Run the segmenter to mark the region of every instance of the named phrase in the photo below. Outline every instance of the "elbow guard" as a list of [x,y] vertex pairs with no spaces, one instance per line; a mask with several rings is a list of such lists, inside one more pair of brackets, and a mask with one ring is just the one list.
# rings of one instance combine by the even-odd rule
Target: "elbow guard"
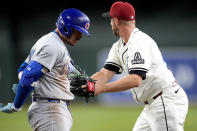
[[26,68],[28,64],[25,62],[19,67],[18,72],[18,74]]
[[23,86],[26,87],[31,85],[32,83],[37,81],[43,74],[42,70],[43,66],[39,63],[35,61],[31,61],[26,67],[23,71],[22,77],[21,78],[19,82],[19,83],[23,88]]

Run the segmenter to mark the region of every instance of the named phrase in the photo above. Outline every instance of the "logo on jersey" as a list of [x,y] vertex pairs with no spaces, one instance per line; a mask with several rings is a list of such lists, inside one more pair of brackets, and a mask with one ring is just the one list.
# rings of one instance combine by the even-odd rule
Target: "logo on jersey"
[[130,63],[134,65],[135,64],[144,64],[145,60],[141,58],[141,56],[139,52],[136,52],[134,56],[134,60],[130,61],[132,62]]

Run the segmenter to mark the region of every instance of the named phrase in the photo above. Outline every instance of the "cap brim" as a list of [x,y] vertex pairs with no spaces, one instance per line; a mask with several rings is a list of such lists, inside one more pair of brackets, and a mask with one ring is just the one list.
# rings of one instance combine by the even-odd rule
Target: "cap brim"
[[106,13],[102,13],[102,17],[107,18],[105,17],[110,17],[110,13],[108,12],[104,12]]

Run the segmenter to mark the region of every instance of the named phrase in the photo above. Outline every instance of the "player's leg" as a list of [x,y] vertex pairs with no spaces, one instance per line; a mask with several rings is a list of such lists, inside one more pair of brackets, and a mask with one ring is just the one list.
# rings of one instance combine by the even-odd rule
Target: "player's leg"
[[37,102],[33,102],[29,109],[28,113],[28,117],[29,123],[34,131],[70,131],[73,122],[71,114],[66,104],[67,103],[55,103],[49,102],[43,103]]
[[152,131],[178,131],[177,129],[176,120],[176,116],[175,118],[176,113],[174,103],[169,100],[165,100],[167,99],[163,97],[163,94],[156,99],[150,105],[146,105],[149,106],[145,112],[145,113],[149,119],[148,118],[151,128]]
[[[185,119],[185,117],[187,113],[188,104],[187,100],[186,95],[178,95],[176,92],[178,89],[178,87],[172,87],[164,90],[162,95],[155,100],[154,101],[151,105],[151,107],[150,109],[146,111],[146,115],[150,118],[149,120],[151,127],[152,131],[175,131],[183,131],[183,123]],[[180,88],[180,94],[181,94],[182,90],[181,92],[182,89]]]
[[[165,92],[163,96],[163,97],[166,107],[168,107],[166,112],[168,117],[170,118],[169,124],[169,131],[171,131],[170,129],[178,131],[183,131],[184,129],[184,124],[185,118],[187,114],[188,110],[188,100],[186,95],[183,89],[178,85],[173,87],[165,89],[164,92]],[[174,123],[175,124],[170,124],[170,123]]]
[[149,123],[146,116],[144,112],[144,110],[143,110],[137,120],[134,126],[133,131],[151,131]]
[[62,102],[63,103],[51,103],[51,107],[50,105],[51,111],[51,115],[52,119],[51,119],[53,123],[52,124],[52,125],[55,130],[50,130],[53,131],[70,131],[72,126],[73,121],[71,113],[66,103]]
[[178,86],[174,88],[171,93],[172,93],[173,99],[175,105],[176,113],[177,111],[176,115],[177,125],[178,127],[178,131],[183,131],[184,129],[184,124],[185,120],[188,110],[188,100],[187,96],[185,92],[181,87]]

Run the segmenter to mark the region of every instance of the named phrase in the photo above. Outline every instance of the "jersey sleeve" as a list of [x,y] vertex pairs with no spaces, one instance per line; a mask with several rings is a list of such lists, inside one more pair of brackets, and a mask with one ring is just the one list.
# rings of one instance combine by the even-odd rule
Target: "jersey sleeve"
[[131,74],[135,71],[143,71],[147,73],[149,71],[151,60],[151,53],[150,48],[147,42],[146,44],[146,41],[144,41],[140,40],[142,41],[137,41],[133,44],[131,44],[128,48],[128,69],[130,74]]
[[56,61],[58,57],[58,51],[56,47],[52,47],[51,45],[45,45],[45,46],[38,48],[36,48],[33,55],[32,56],[31,60],[33,60],[43,65],[44,66],[50,71],[56,62]]
[[34,47],[35,48],[34,46],[36,45],[34,45],[31,49],[29,54],[25,60],[26,63],[29,64],[31,60],[31,58],[33,55],[35,51]]
[[31,56],[28,56],[25,60],[26,63],[29,63],[30,62],[30,58],[29,57]]
[[104,68],[109,70],[112,71],[116,72],[118,74],[122,73],[122,67],[119,60],[115,44],[114,44],[111,49],[108,55],[108,57],[105,63]]

